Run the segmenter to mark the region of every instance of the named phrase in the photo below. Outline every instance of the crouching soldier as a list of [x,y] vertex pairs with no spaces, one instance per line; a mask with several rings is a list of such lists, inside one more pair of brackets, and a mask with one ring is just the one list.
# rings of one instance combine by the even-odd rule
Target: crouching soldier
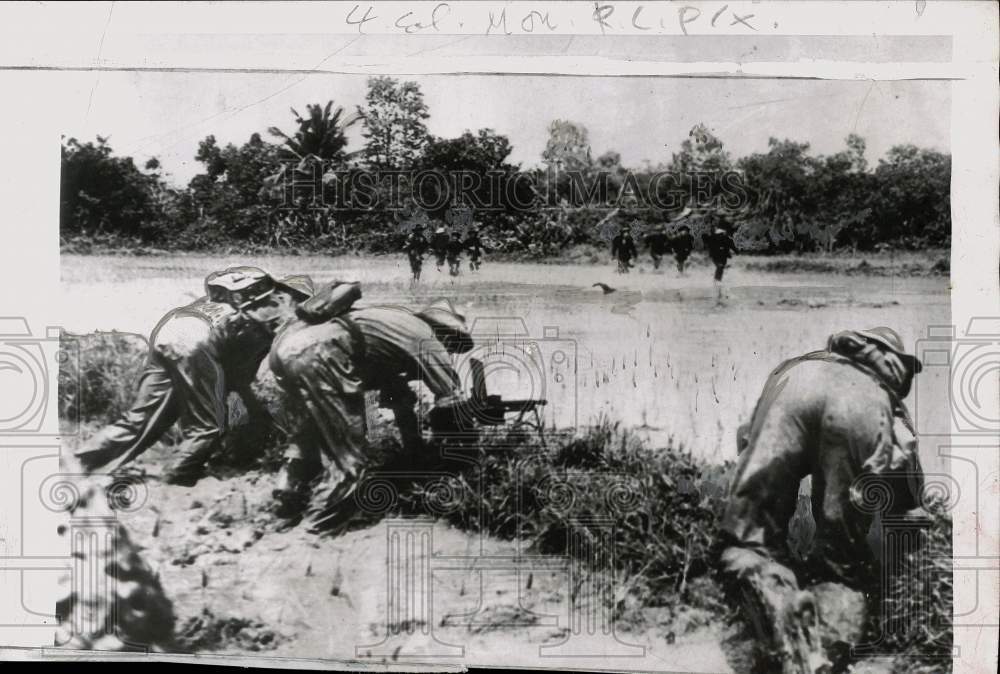
[[816,529],[813,551],[807,567],[811,581],[832,580],[862,591],[876,578],[873,558],[866,537],[874,515],[858,506],[867,480],[876,480],[892,491],[892,508],[900,513],[918,506],[922,474],[910,418],[903,402],[922,364],[904,351],[899,335],[885,327],[865,331],[846,331],[831,336],[826,350],[810,353],[783,363],[769,376],[748,427],[742,427],[737,441],[742,450],[720,526],[719,561],[725,586],[776,661],[771,668],[786,674],[819,671],[828,666],[818,631],[818,611],[813,594],[799,590],[803,577],[796,574],[787,542],[789,523],[795,510],[800,482],[805,476],[812,476],[812,508]]
[[286,455],[284,469],[275,492],[285,516],[304,506],[310,483],[315,484],[307,513],[312,533],[338,533],[355,512],[354,492],[373,462],[367,440],[365,391],[380,390],[382,406],[392,409],[406,451],[419,452],[422,444],[415,408],[416,398],[408,384],[418,379],[433,393],[438,410],[458,405],[462,399],[459,378],[451,363],[448,351],[463,352],[473,347],[462,318],[446,305],[420,314],[394,305],[351,309],[361,294],[358,284],[335,283],[298,307],[266,299],[243,310],[276,336],[268,362],[279,384],[302,413]]
[[206,296],[186,306],[171,311],[158,324],[151,335],[149,360],[141,376],[135,403],[120,419],[93,436],[75,456],[85,471],[92,472],[100,468],[110,472],[133,460],[158,440],[174,423],[178,422],[183,440],[174,463],[163,475],[166,483],[191,486],[201,477],[203,466],[221,441],[227,418],[226,397],[230,391],[238,392],[252,416],[265,413],[249,389],[260,364],[269,351],[273,336],[229,305],[231,297],[250,299],[274,292],[286,294],[297,302],[309,296],[312,284],[307,278],[297,277],[278,282],[258,268],[240,267],[209,275],[205,280]]

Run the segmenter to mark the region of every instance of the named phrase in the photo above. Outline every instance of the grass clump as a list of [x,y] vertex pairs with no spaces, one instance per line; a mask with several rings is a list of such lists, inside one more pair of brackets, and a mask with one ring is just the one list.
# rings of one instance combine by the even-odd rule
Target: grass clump
[[879,620],[879,632],[885,636],[884,644],[888,651],[895,654],[894,669],[898,674],[932,674],[951,670],[953,641],[953,571],[952,518],[946,507],[941,502],[934,502],[926,506],[927,515],[926,526],[921,530],[918,544],[904,555],[894,570]]
[[59,338],[63,355],[59,362],[58,387],[59,415],[61,419],[77,422],[90,421],[103,425],[115,420],[131,407],[141,374],[147,363],[148,351],[146,340],[138,335],[114,332],[100,332],[84,335],[79,335],[63,332]]
[[[454,525],[503,538],[526,540],[533,552],[609,560],[610,570],[639,606],[650,607],[681,603],[702,608],[721,608],[721,596],[713,582],[692,582],[709,578],[711,548],[724,492],[727,466],[710,466],[678,447],[653,448],[632,432],[605,418],[562,444],[548,448],[532,436],[495,435],[484,438],[478,463],[452,476],[455,497],[443,517]],[[411,504],[420,503],[423,488],[415,484],[408,498]],[[587,545],[572,544],[573,537]]]

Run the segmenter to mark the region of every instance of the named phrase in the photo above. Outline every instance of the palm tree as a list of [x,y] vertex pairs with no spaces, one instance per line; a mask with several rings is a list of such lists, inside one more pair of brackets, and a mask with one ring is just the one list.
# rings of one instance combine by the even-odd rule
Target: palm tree
[[348,154],[343,151],[348,142],[344,132],[361,118],[356,114],[345,116],[343,107],[338,106],[334,111],[332,99],[324,106],[317,104],[307,104],[307,116],[303,117],[294,109],[290,110],[295,116],[298,128],[291,137],[276,127],[269,127],[268,132],[283,141],[282,146],[285,153],[301,161],[311,156],[326,161],[334,161],[349,158]]
[[273,136],[282,140],[280,147],[281,164],[277,172],[265,178],[263,190],[274,195],[283,186],[288,170],[308,176],[309,165],[316,161],[321,167],[325,164],[338,164],[355,154],[343,151],[347,145],[346,130],[361,118],[356,114],[345,116],[343,107],[338,106],[334,111],[332,99],[324,106],[317,104],[308,104],[305,118],[292,107],[298,129],[291,136],[276,127],[269,127],[268,132]]
[[[282,162],[277,172],[264,179],[264,185],[261,191],[274,197],[295,199],[294,184],[299,180],[307,186],[313,178],[312,170],[318,165],[323,173],[323,185],[330,179],[336,179],[335,168],[356,154],[345,152],[347,141],[345,130],[361,119],[359,114],[344,115],[344,109],[339,106],[334,109],[332,99],[324,106],[317,104],[307,104],[307,116],[300,115],[296,110],[292,109],[298,129],[290,136],[276,127],[269,127],[269,133],[282,140],[281,148]],[[328,231],[330,222],[329,209],[286,215],[281,221],[285,226],[291,221],[307,220],[319,235]],[[309,205],[314,205],[315,195],[307,189]],[[282,192],[288,189],[293,189],[288,195]],[[287,184],[290,177],[292,188]]]

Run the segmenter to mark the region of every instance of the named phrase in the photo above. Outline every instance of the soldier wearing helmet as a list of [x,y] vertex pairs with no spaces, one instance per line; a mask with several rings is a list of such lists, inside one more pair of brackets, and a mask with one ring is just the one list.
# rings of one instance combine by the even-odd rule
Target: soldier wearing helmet
[[663,256],[670,251],[670,242],[666,232],[666,225],[660,224],[652,231],[644,236],[644,240],[653,261],[654,269],[659,269]]
[[353,516],[352,495],[373,461],[367,439],[365,391],[379,390],[381,405],[392,410],[405,450],[411,454],[423,447],[415,410],[417,399],[408,382],[421,381],[434,396],[439,409],[461,402],[462,397],[459,378],[448,354],[462,352],[472,348],[462,317],[447,303],[419,312],[397,306],[352,307],[362,294],[357,284],[334,282],[297,307],[266,296],[243,307],[241,311],[276,336],[268,360],[276,380],[302,414],[286,452],[284,468],[273,495],[282,503],[279,513],[294,517],[307,504],[313,532],[336,533]]
[[715,267],[714,281],[721,283],[725,269],[731,256],[737,252],[736,244],[726,228],[719,225],[714,225],[710,233],[703,234],[703,241],[706,249]]
[[611,254],[617,261],[617,269],[618,273],[628,273],[632,265],[632,259],[637,255],[636,245],[631,233],[630,227],[626,225],[622,225],[618,234],[611,240]]
[[424,228],[422,224],[416,223],[413,227],[404,244],[403,249],[408,258],[411,270],[412,277],[414,281],[419,281],[421,274],[423,261],[423,257],[429,245],[429,244],[423,233]]
[[688,225],[684,222],[692,213],[692,209],[686,206],[679,215],[672,219],[672,223],[682,222],[679,226],[671,232],[669,239],[669,246],[673,251],[677,268],[679,273],[683,274],[686,262],[692,251],[694,246],[694,238]]
[[279,282],[261,270],[253,267],[238,267],[208,275],[205,282],[205,296],[186,306],[173,310],[161,319],[151,334],[149,360],[140,380],[135,403],[121,418],[92,437],[75,456],[88,473],[100,468],[112,471],[133,460],[158,440],[175,422],[179,425],[183,439],[174,464],[164,473],[166,483],[192,485],[199,479],[204,464],[217,446],[225,428],[227,395],[231,390],[239,393],[251,413],[263,412],[249,388],[263,359],[267,355],[273,336],[238,311],[238,307],[278,292],[298,302],[311,294],[311,280],[302,276]]
[[[915,357],[907,353],[898,334],[886,327],[840,332],[830,336],[826,350],[809,353],[782,363],[769,377],[748,425],[738,431],[739,460],[720,526],[719,561],[725,586],[746,604],[742,607],[751,624],[764,625],[760,638],[769,642],[782,661],[782,671],[800,671],[793,663],[808,659],[806,651],[818,649],[819,636],[793,618],[800,613],[817,614],[810,594],[798,590],[802,572],[808,571],[810,580],[832,580],[863,591],[877,578],[874,559],[866,539],[874,515],[860,506],[871,481],[879,482],[891,496],[891,509],[900,513],[918,506],[923,477],[912,426],[904,400],[922,366]],[[812,476],[812,509],[816,530],[810,562],[796,576],[794,558],[787,546],[789,523],[795,510],[800,481]]]
[[430,238],[430,247],[434,254],[437,271],[440,271],[442,267],[445,263],[448,252],[448,248],[450,239],[444,227],[438,227]]

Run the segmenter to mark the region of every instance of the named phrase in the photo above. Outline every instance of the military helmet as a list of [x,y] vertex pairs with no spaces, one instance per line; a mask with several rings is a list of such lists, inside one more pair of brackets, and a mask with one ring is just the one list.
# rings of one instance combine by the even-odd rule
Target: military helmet
[[241,266],[211,273],[205,280],[206,294],[211,301],[229,304],[237,309],[243,309],[269,296],[276,290],[286,291],[299,301],[306,299],[313,294],[313,284],[308,276],[292,276],[280,281],[274,279],[270,274],[256,267]]
[[211,301],[226,303],[238,308],[268,296],[274,291],[275,285],[273,277],[257,267],[239,266],[215,272],[206,277],[205,284],[206,294]]
[[859,330],[858,333],[870,341],[874,342],[898,355],[910,363],[916,374],[922,371],[922,364],[916,356],[906,352],[902,339],[897,332],[887,327],[876,327],[865,330]]

